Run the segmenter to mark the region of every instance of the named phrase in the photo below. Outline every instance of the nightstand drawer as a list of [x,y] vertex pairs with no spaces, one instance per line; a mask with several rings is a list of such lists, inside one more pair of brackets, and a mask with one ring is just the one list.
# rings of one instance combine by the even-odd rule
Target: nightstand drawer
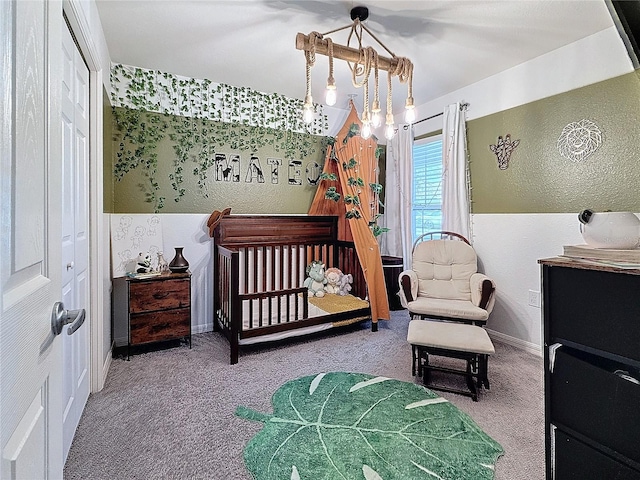
[[161,341],[183,337],[187,337],[190,335],[191,317],[189,308],[182,308],[180,309],[139,314],[131,315],[130,320],[130,345],[136,345],[151,342]]
[[171,279],[162,281],[161,285],[157,282],[152,281],[148,282],[131,282],[129,293],[130,297],[129,302],[129,311],[131,314],[176,308],[188,307],[190,304],[190,283],[189,279]]

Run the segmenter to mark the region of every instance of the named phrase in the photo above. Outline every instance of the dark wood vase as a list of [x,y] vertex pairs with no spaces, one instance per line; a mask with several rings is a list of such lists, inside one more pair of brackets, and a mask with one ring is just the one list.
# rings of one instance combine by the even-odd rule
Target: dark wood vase
[[189,269],[189,264],[185,257],[184,257],[182,252],[184,247],[175,247],[175,255],[169,265],[169,269],[174,273],[180,273],[185,272]]

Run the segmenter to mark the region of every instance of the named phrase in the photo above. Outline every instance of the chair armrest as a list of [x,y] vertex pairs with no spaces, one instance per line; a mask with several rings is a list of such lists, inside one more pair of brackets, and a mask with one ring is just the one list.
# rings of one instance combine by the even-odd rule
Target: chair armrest
[[484,309],[489,313],[492,311],[495,301],[495,284],[492,279],[485,275],[480,273],[475,273],[470,277],[471,295],[472,304]]
[[398,282],[400,287],[399,294],[400,301],[403,308],[408,308],[408,303],[415,300],[417,298],[418,288],[418,278],[416,273],[411,270],[405,270],[398,276]]

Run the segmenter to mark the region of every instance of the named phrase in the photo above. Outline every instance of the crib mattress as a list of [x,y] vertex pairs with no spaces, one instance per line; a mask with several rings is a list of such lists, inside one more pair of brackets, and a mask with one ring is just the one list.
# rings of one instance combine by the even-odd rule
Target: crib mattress
[[[328,294],[323,297],[312,297],[308,299],[308,318],[358,310],[370,307],[368,302],[352,295],[341,296],[334,294]],[[328,322],[310,326],[292,329],[276,333],[247,338],[239,340],[239,345],[247,345],[271,341],[275,341],[322,331],[367,319],[369,316],[360,316],[352,319],[335,322]],[[250,314],[249,303],[243,303],[243,330],[251,330],[252,326],[257,329],[259,321],[259,309],[255,302]],[[295,304],[297,299],[298,311],[302,311],[304,299],[301,295],[296,298],[290,297],[289,304],[289,312],[295,311]],[[272,304],[271,324],[284,323],[278,316],[277,307]],[[282,298],[280,313],[286,312],[286,300]],[[262,308],[264,313],[268,311],[268,305],[267,300],[263,300]],[[253,316],[253,322],[249,321]],[[295,319],[290,321],[295,323]]]

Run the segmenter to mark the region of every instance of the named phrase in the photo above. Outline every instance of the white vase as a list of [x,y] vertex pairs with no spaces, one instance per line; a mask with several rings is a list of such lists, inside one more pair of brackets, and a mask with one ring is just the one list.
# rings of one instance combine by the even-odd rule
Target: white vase
[[580,226],[580,230],[585,241],[589,245],[596,248],[623,249],[637,249],[640,242],[640,220],[633,212],[606,212],[596,213],[589,210],[585,210],[579,214]]

